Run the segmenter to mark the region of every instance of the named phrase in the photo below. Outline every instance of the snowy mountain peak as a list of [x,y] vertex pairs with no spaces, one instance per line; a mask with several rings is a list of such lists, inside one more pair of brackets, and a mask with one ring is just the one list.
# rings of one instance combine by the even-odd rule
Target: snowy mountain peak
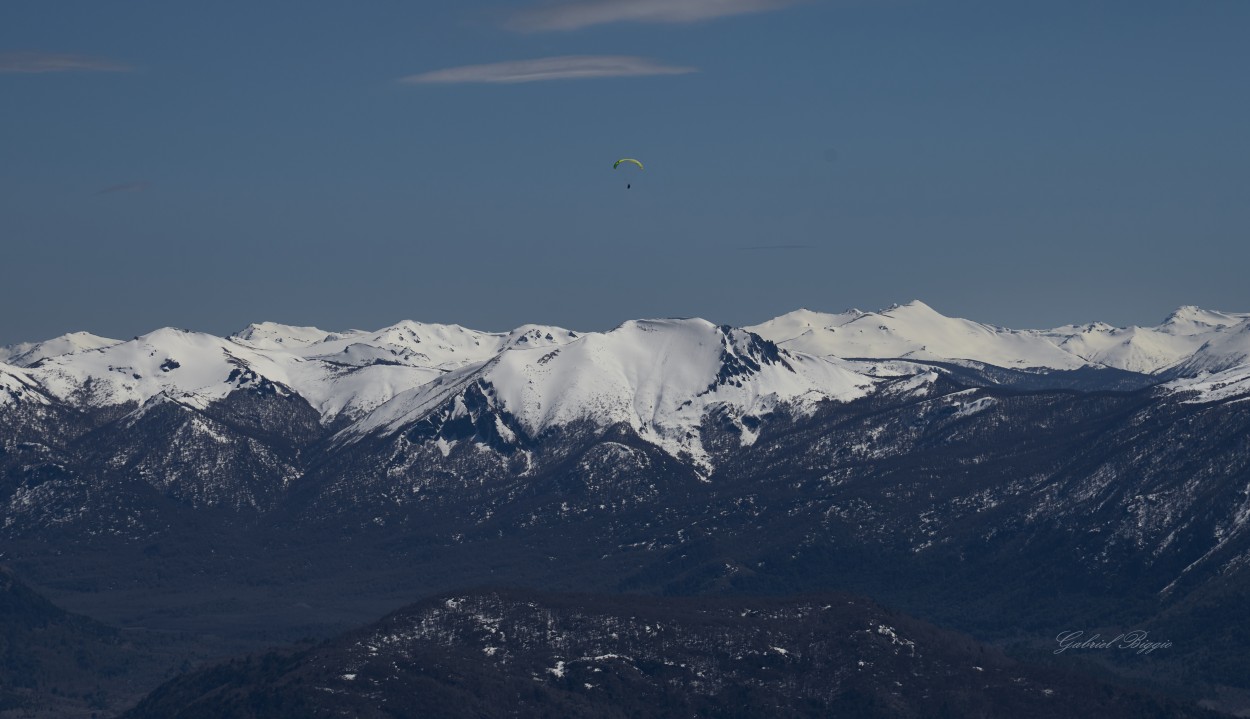
[[291,349],[308,346],[325,340],[333,334],[315,327],[295,326],[271,322],[252,323],[242,330],[229,336],[234,341],[259,349]]
[[[688,455],[702,467],[709,461],[699,436],[706,412],[717,406],[730,423],[767,414],[785,402],[808,408],[821,399],[845,399],[865,395],[874,382],[825,359],[785,353],[772,343],[744,330],[719,326],[702,319],[629,320],[611,331],[581,335],[564,345],[542,347],[512,346],[481,366],[468,367],[396,396],[344,432],[344,438],[393,433],[418,424],[445,442],[463,439],[464,417],[470,416],[482,442],[490,443],[506,436],[538,436],[547,429],[587,421],[600,428],[623,425],[675,456]],[[744,442],[754,441],[753,422],[747,420],[740,428]],[[454,426],[459,434],[443,436],[441,428]]]
[[[1049,338],[1063,349],[1094,364],[1150,374],[1165,372],[1177,377],[1177,372],[1196,371],[1200,369],[1221,369],[1240,362],[1241,354],[1230,344],[1221,344],[1221,337],[1248,316],[1212,311],[1186,305],[1171,313],[1164,323],[1156,327],[1116,327],[1100,322],[1077,326],[1071,325],[1037,333]],[[1202,354],[1212,355],[1200,361],[1194,357],[1209,342],[1219,348]],[[1231,351],[1232,356],[1223,356]]]
[[79,331],[66,334],[46,341],[34,343],[22,343],[6,347],[0,348],[0,361],[20,367],[28,367],[48,358],[106,347],[118,343],[118,340],[102,337],[83,331]]
[[1195,305],[1182,305],[1175,310],[1166,318],[1165,323],[1175,320],[1182,319],[1192,319],[1208,312]]
[[908,313],[919,315],[944,317],[930,306],[918,299],[914,299],[905,303],[891,305],[886,309],[877,313],[882,315]]
[[1160,326],[1160,330],[1179,335],[1191,335],[1203,333],[1223,327],[1235,325],[1250,318],[1250,314],[1242,313],[1228,313],[1203,309],[1192,305],[1187,305],[1179,308],[1170,314]]
[[101,405],[141,403],[162,392],[197,394],[216,399],[223,397],[235,388],[230,379],[232,371],[244,368],[288,386],[289,367],[295,364],[296,358],[280,353],[269,353],[209,334],[174,328],[162,328],[130,340],[92,351],[48,358],[36,370],[39,381],[49,393],[63,400],[86,395],[91,404]]
[[1215,330],[1201,335],[1194,335],[1190,340],[1203,340],[1201,345],[1186,358],[1168,371],[1170,375],[1176,377],[1192,376],[1202,372],[1220,372],[1237,367],[1250,361],[1250,319],[1246,319],[1236,324],[1219,327]]
[[755,326],[746,327],[748,330],[775,341],[784,341],[777,338],[791,339],[804,334],[840,327],[868,314],[858,309],[852,309],[836,314],[818,312],[807,309],[800,309],[783,315]]
[[412,320],[402,320],[397,323],[381,330],[374,334],[381,337],[399,338],[420,342],[424,338],[438,338],[444,340],[449,338],[464,337],[476,338],[486,333],[469,329],[457,324],[424,323]]
[[1062,349],[1046,337],[998,328],[964,319],[946,317],[923,302],[915,300],[877,312],[823,316],[818,323],[809,321],[814,316],[796,317],[792,314],[762,324],[747,328],[787,349],[823,356],[850,358],[897,358],[934,361],[977,361],[1002,367],[1072,369],[1090,364],[1086,360]]

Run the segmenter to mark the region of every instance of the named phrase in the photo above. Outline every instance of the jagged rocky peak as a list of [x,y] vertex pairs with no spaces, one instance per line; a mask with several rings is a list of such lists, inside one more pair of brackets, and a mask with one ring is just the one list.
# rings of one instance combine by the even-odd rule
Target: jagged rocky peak
[[503,343],[503,348],[532,348],[566,344],[574,340],[580,335],[576,332],[558,327],[533,324],[525,324],[508,332]]

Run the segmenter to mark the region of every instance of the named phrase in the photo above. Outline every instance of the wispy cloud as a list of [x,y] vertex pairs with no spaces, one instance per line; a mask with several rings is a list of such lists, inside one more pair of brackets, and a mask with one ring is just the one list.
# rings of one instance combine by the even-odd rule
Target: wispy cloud
[[0,73],[17,73],[30,74],[68,72],[124,72],[133,71],[133,67],[127,64],[106,58],[58,53],[28,52],[0,52]]
[[98,195],[102,195],[125,192],[135,192],[144,190],[149,187],[149,183],[145,182],[131,182],[108,186],[99,190],[93,194]]
[[546,5],[521,11],[513,15],[508,23],[509,28],[524,31],[569,31],[602,24],[624,22],[655,23],[688,23],[728,16],[771,11],[797,4],[804,0],[557,0]]
[[696,72],[696,68],[665,65],[647,58],[628,56],[559,56],[552,57],[448,68],[402,78],[401,82],[419,84],[486,83],[521,83],[554,80],[684,74]]
[[760,245],[739,247],[740,250],[784,250],[807,249],[814,247],[814,245],[806,244],[775,244],[773,245]]

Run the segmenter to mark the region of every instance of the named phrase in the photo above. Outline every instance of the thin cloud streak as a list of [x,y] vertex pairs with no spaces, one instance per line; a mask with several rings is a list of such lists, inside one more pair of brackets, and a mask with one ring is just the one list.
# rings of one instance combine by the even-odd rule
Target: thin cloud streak
[[132,182],[114,185],[106,187],[94,193],[96,195],[104,195],[123,192],[135,192],[144,190],[149,187],[149,183],[145,182]]
[[569,31],[597,25],[621,22],[656,23],[690,23],[727,16],[774,11],[797,4],[804,0],[561,0],[556,3],[521,11],[513,15],[508,24],[509,28],[522,31]]
[[0,53],[0,73],[23,74],[37,74],[67,72],[131,72],[134,68],[130,65],[106,58],[58,53],[25,52]]
[[814,245],[806,244],[777,244],[773,245],[765,245],[747,246],[739,247],[740,250],[782,250],[809,249],[814,247]]
[[648,58],[628,56],[559,56],[552,57],[448,68],[400,78],[402,83],[419,84],[493,83],[510,84],[554,80],[686,74],[697,72],[696,68],[664,65]]

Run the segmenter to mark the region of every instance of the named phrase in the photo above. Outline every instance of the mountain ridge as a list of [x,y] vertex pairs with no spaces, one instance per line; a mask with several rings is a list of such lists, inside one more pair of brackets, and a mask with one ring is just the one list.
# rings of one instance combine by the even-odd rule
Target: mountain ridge
[[[1178,377],[1085,365],[1071,370],[997,366],[979,361],[816,356],[744,329],[686,319],[629,321],[610,332],[580,334],[539,326],[493,335],[413,323],[287,344],[278,327],[255,339],[284,347],[266,350],[211,335],[168,329],[106,347],[43,359],[30,368],[0,365],[0,462],[0,550],[56,602],[116,624],[181,630],[190,623],[211,634],[242,631],[278,641],[341,629],[345,617],[361,622],[416,596],[483,583],[664,594],[779,593],[841,589],[867,595],[922,618],[1000,639],[1011,630],[1042,646],[1068,623],[1094,628],[1146,626],[1189,642],[1152,660],[1151,674],[1171,683],[1243,687],[1250,637],[1218,628],[1208,617],[1234,611],[1250,593],[1250,515],[1244,509],[1250,445],[1250,366]],[[879,313],[846,313],[869,328],[918,316],[937,327],[976,333],[993,350],[1051,340],[1004,333],[988,325],[946,320],[914,304]],[[1199,332],[1212,357],[1225,350],[1211,338],[1239,337],[1235,316],[1186,311],[1176,317],[1174,333]],[[814,319],[810,313],[789,318],[788,331]]]
[[[7,349],[4,356],[17,361],[38,356],[26,366],[0,364],[0,402],[55,400],[72,407],[143,404],[162,393],[193,406],[205,406],[252,382],[301,396],[343,437],[358,436],[400,421],[404,399],[429,395],[450,377],[475,374],[498,392],[504,406],[535,434],[549,424],[600,413],[606,423],[625,420],[676,455],[685,451],[701,457],[699,441],[677,435],[691,432],[699,417],[676,422],[655,418],[658,381],[669,414],[707,409],[704,397],[717,385],[707,375],[741,372],[731,385],[756,388],[728,401],[741,416],[759,410],[753,397],[773,395],[766,403],[845,398],[878,386],[884,376],[924,375],[931,367],[953,362],[998,382],[1024,381],[1023,372],[1064,382],[1065,374],[1108,368],[1142,375],[1141,383],[1187,380],[1202,373],[1233,371],[1250,361],[1250,315],[1181,307],[1155,328],[1116,328],[1100,323],[1043,330],[1013,330],[942,315],[916,299],[875,313],[852,310],[834,315],[799,309],[755,326],[720,331],[740,345],[749,334],[781,362],[759,362],[725,343],[719,368],[705,354],[716,340],[709,336],[683,343],[682,333],[711,332],[714,324],[701,319],[627,321],[607,332],[582,333],[544,325],[524,325],[508,332],[482,332],[455,325],[426,324],[407,320],[376,331],[353,330],[336,332],[264,321],[226,337],[165,327],[121,343],[82,333]],[[543,382],[547,393],[532,390],[548,362],[566,376],[594,376],[597,390]],[[676,341],[680,356],[656,365],[652,354],[636,352],[635,346],[664,347],[647,339],[657,332]],[[762,378],[773,367],[789,367],[791,379],[774,388]]]

